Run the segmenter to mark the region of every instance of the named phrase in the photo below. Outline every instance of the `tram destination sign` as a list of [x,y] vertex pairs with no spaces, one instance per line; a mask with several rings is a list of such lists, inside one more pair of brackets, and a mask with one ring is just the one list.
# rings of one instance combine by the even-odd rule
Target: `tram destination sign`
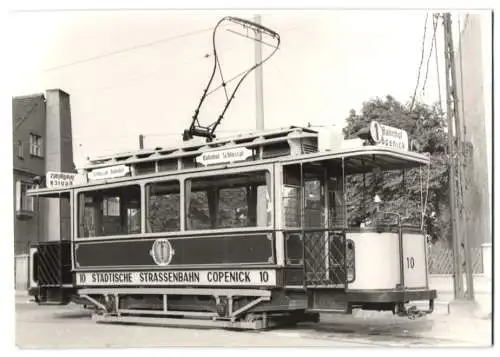
[[381,124],[376,121],[372,121],[370,124],[370,134],[375,144],[377,145],[389,147],[404,150],[408,150],[409,144],[408,135],[406,131],[401,129]]
[[230,163],[239,161],[243,161],[252,156],[253,154],[252,150],[250,150],[244,147],[239,147],[241,148],[236,148],[216,151],[212,151],[199,155],[196,159],[197,162],[205,166],[226,163]]
[[196,286],[276,286],[276,270],[266,270],[212,270],[180,271],[143,271],[139,272],[135,271],[123,272],[80,272],[76,273],[76,277],[77,285],[82,286],[157,286],[169,286],[173,285]]
[[127,175],[130,171],[130,167],[125,165],[117,165],[103,168],[94,169],[88,173],[89,180],[101,180],[114,178],[123,177]]
[[61,188],[71,186],[73,185],[76,175],[77,174],[72,173],[54,172],[50,171],[46,173],[46,187],[49,188]]

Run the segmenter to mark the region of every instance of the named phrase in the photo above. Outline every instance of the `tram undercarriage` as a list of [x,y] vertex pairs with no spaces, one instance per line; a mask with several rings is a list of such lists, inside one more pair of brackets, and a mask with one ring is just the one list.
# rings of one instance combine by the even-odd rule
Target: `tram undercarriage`
[[[429,290],[379,291],[375,293],[353,292],[346,294],[343,289],[333,289],[319,288],[296,290],[288,290],[185,288],[95,288],[80,289],[70,298],[56,293],[54,287],[49,294],[44,294],[45,304],[66,304],[71,301],[93,311],[92,318],[95,322],[110,323],[132,323],[154,325],[213,327],[244,329],[263,329],[287,326],[305,322],[320,322],[320,313],[351,314],[354,309],[385,311],[391,311],[396,315],[413,319],[432,313],[434,304],[435,293]],[[425,300],[429,300],[429,309],[423,311],[405,305],[411,300]],[[40,299],[33,290],[33,295]]]
[[249,329],[261,329],[286,324],[308,321],[318,321],[318,313],[310,313],[306,312],[307,303],[305,295],[295,293],[273,292],[269,290],[251,289],[242,289],[160,288],[136,289],[124,288],[122,289],[83,289],[79,291],[79,303],[91,305],[94,311],[93,319],[100,322],[111,322],[134,323],[185,326],[204,326]]
[[[432,312],[433,306],[433,300],[429,300],[429,310],[423,311],[412,308],[406,308],[404,302],[338,303],[335,307],[330,304],[318,308],[310,309],[306,308],[307,302],[306,294],[289,299],[282,294],[271,301],[270,292],[257,297],[227,296],[216,298],[209,295],[126,295],[119,292],[112,294],[96,296],[95,291],[81,290],[80,302],[93,310],[93,320],[98,322],[119,323],[135,323],[161,325],[183,326],[218,327],[244,329],[262,329],[290,325],[305,322],[319,322],[319,313],[342,313],[347,314],[357,308],[367,310],[391,310],[399,316],[406,316],[411,319],[424,316]],[[325,296],[325,292],[313,292],[309,295],[317,296]],[[336,293],[329,292],[328,297],[333,298]],[[163,293],[169,293],[164,289],[158,289]],[[296,309],[290,309],[290,305],[296,305]],[[198,294],[202,291],[193,291],[192,293]],[[206,291],[207,294],[214,294],[214,292]],[[235,291],[239,296],[242,291]],[[190,293],[182,290],[184,294]],[[179,290],[172,293],[178,294]],[[253,295],[257,293],[248,292]]]

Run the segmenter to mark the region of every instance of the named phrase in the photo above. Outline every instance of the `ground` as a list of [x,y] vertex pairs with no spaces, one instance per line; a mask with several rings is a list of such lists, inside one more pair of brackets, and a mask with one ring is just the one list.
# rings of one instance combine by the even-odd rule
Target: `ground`
[[66,306],[40,306],[28,301],[27,295],[16,295],[16,345],[21,348],[80,348],[133,347],[176,347],[183,346],[243,347],[278,346],[282,347],[301,346],[359,347],[382,346],[407,347],[446,347],[491,346],[491,318],[448,316],[437,314],[415,320],[393,316],[389,313],[367,312],[356,312],[354,316],[322,315],[320,323],[303,324],[297,327],[266,331],[230,331],[218,329],[196,329],[126,325],[97,324],[91,320],[88,312],[73,304]]

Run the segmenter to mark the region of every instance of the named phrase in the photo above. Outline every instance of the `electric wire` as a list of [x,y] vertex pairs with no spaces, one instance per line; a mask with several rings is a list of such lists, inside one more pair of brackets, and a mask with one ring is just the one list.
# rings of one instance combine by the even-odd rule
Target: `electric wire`
[[[423,218],[421,224],[421,230],[423,230],[424,220],[426,213],[428,200],[429,192],[430,178],[431,164],[429,161],[429,164],[427,166],[427,174],[426,187],[425,192],[426,192],[423,209],[422,214]],[[422,192],[422,184],[421,186],[421,194]]]
[[427,12],[425,19],[423,35],[422,41],[421,56],[420,63],[418,69],[417,79],[415,88],[410,107],[410,111],[413,109],[420,80],[421,71],[423,63],[425,50],[425,43],[427,27],[428,18],[428,14]]
[[434,14],[433,19],[433,35],[431,41],[431,46],[427,60],[426,65],[426,70],[424,80],[422,87],[422,97],[425,93],[425,90],[428,77],[430,60],[433,52],[436,38],[437,26],[438,23]]
[[217,57],[216,60],[216,61],[219,71],[219,72],[221,79],[222,83],[221,84],[224,89],[225,97],[226,95],[226,100],[229,101],[229,97],[227,91],[226,84],[227,84],[224,80],[222,69],[220,63],[220,62]]
[[[439,105],[439,109],[442,114],[443,112],[442,100],[441,91],[440,77],[439,64],[439,58],[437,48],[437,40],[435,37],[434,39],[435,55],[436,65],[437,83],[438,89]],[[439,22],[439,19],[441,15],[437,14],[436,21]]]
[[[136,82],[141,81],[146,78],[156,75],[155,79],[159,79],[164,80],[160,77],[164,72],[164,67],[153,71],[149,71],[136,76],[131,77],[121,83],[121,84],[95,88],[92,87],[92,91],[108,91],[114,89],[120,88],[124,88]],[[167,63],[166,65],[171,66],[175,65],[176,66],[181,66],[186,64],[190,64],[211,57],[211,55],[205,55],[191,59],[182,61],[172,62]],[[231,51],[232,49],[227,50]]]
[[[461,31],[461,27],[460,16],[458,19],[459,32],[458,34],[459,40],[459,50],[458,52],[460,68],[460,83],[461,97],[462,97],[460,102],[462,118],[462,126],[461,131],[462,129],[461,137],[462,135],[462,140],[465,140],[466,128],[465,121],[464,99],[463,75],[463,71],[462,48],[462,32],[465,31],[466,25],[465,23],[463,31]],[[464,153],[461,154],[464,155]],[[467,17],[466,20],[467,22]]]
[[89,57],[79,60],[55,66],[45,69],[41,70],[41,72],[49,72],[85,63],[98,60],[104,58],[121,54],[140,49],[149,47],[183,38],[200,34],[213,30],[213,27],[198,30],[184,33],[179,35],[169,37],[154,41],[133,46],[124,48],[114,51],[95,56]]

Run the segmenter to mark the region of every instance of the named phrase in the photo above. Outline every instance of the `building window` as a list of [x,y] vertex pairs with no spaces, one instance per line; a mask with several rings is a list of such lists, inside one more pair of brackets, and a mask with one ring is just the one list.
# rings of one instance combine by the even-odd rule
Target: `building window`
[[41,157],[43,157],[42,151],[43,147],[43,141],[41,136],[34,134],[30,134],[30,154],[34,156]]
[[33,197],[27,197],[27,190],[36,188],[36,186],[30,183],[25,182],[21,181],[16,181],[16,211],[21,212],[34,212],[34,202]]
[[18,140],[17,145],[17,154],[18,158],[22,158],[21,159],[24,157],[23,148],[23,144],[21,140]]

